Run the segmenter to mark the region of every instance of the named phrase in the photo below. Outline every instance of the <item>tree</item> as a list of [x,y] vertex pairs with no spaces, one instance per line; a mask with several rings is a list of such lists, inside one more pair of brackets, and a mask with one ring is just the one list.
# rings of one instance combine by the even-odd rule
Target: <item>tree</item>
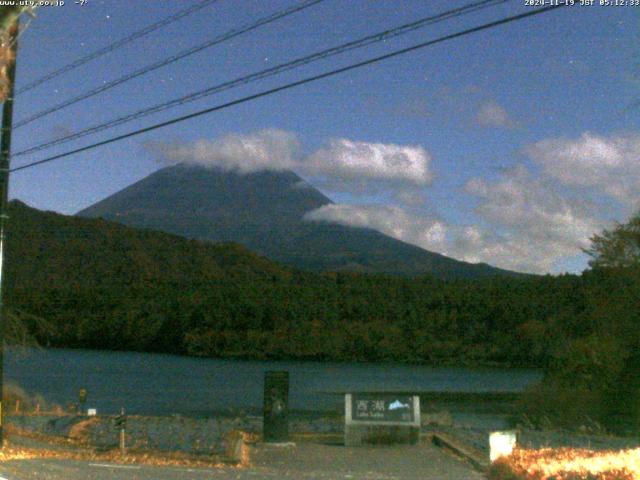
[[628,267],[636,265],[640,265],[640,210],[625,224],[617,224],[612,230],[604,230],[600,235],[596,234],[591,239],[591,247],[584,251],[593,258],[588,262],[592,268],[609,268]]
[[[581,295],[564,295],[572,307],[561,311],[552,329],[565,341],[551,347],[551,360],[542,384],[529,395],[525,405],[531,416],[546,416],[560,425],[570,426],[585,425],[594,420],[612,432],[627,433],[640,432],[640,326],[640,211],[623,224],[618,224],[612,229],[593,236],[591,248],[586,251],[592,258],[590,264],[593,269],[582,274],[582,291]],[[548,323],[545,331],[552,331]]]

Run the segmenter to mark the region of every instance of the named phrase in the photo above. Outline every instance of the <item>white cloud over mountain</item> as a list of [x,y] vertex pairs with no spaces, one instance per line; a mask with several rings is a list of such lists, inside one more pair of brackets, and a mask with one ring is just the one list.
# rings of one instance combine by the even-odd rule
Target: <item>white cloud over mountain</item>
[[495,182],[473,179],[466,186],[467,193],[479,198],[481,202],[476,211],[483,224],[459,226],[406,207],[369,205],[328,205],[307,214],[307,220],[332,222],[355,227],[372,228],[397,239],[462,260],[475,263],[483,262],[503,268],[535,273],[546,273],[552,271],[560,258],[573,256],[589,245],[589,237],[603,227],[603,223],[593,216],[587,207],[579,203],[572,203],[558,193],[550,184],[532,177],[526,169],[519,167],[503,174],[502,178]]
[[345,139],[334,139],[329,141],[327,146],[307,156],[301,155],[299,142],[296,135],[290,132],[276,129],[266,129],[253,134],[241,135],[228,135],[216,140],[202,140],[189,144],[179,144],[159,143],[152,145],[153,150],[162,154],[164,160],[172,163],[183,162],[194,163],[247,173],[263,170],[284,170],[291,169],[310,176],[322,176],[324,182],[341,186],[365,183],[372,181],[381,181],[419,185],[428,185],[432,180],[431,155],[423,147],[378,143],[370,143]]
[[185,162],[217,167],[242,173],[249,173],[262,170],[285,170],[294,169],[299,163],[299,154],[300,146],[296,135],[286,131],[275,129],[269,129],[246,135],[231,134],[214,140],[200,140],[190,144],[158,143],[151,145],[152,149],[162,155],[164,160],[170,163]]
[[422,185],[431,183],[433,176],[430,168],[431,156],[423,147],[391,144],[359,142],[345,139],[330,140],[329,146],[319,150],[308,157],[302,167],[305,171],[338,177],[343,179],[356,180],[364,178],[372,180],[382,180],[406,182]]
[[[628,211],[637,207],[640,188],[640,134],[602,136],[586,133],[577,138],[549,138],[526,146],[521,150],[534,164],[532,169],[522,164],[501,172],[497,178],[471,177],[462,190],[450,194],[466,196],[476,201],[475,219],[465,225],[445,220],[436,212],[425,213],[429,190],[434,178],[431,155],[424,147],[337,139],[329,140],[325,147],[305,156],[295,133],[271,129],[247,135],[229,135],[213,141],[203,140],[187,145],[164,144],[153,147],[171,162],[187,161],[245,173],[263,170],[293,170],[304,175],[311,183],[351,194],[355,202],[362,193],[365,205],[345,204],[328,205],[307,214],[307,221],[331,222],[349,226],[371,228],[403,241],[462,260],[488,263],[502,268],[539,273],[562,270],[563,260],[579,255],[589,244],[590,237],[610,225],[600,202],[588,200],[579,189],[590,189],[602,196],[617,199]],[[510,127],[514,123],[500,105],[487,103],[478,114],[477,121],[487,126]],[[387,193],[385,201],[376,196],[382,191]]]
[[395,238],[430,250],[439,252],[446,248],[446,240],[445,236],[447,228],[446,224],[438,219],[417,215],[404,208],[395,206],[333,204],[324,206],[308,213],[305,218],[310,221],[321,221],[355,227],[371,228]]
[[479,199],[480,203],[476,210],[481,223],[464,226],[455,225],[410,208],[394,206],[329,205],[309,213],[306,218],[311,221],[328,221],[351,226],[372,228],[395,238],[459,259],[475,263],[483,262],[503,268],[539,273],[545,273],[553,270],[558,260],[578,254],[589,245],[589,238],[604,227],[604,223],[593,214],[594,210],[583,202],[573,201],[565,197],[549,182],[534,177],[525,167],[520,166],[503,173],[499,180],[491,182],[478,178],[471,179],[464,188],[467,193]]

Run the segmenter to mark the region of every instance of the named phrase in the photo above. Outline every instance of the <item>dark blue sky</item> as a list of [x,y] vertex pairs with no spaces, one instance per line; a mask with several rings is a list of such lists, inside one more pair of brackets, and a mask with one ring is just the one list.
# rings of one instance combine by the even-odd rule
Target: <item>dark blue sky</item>
[[[445,43],[53,163],[13,174],[10,194],[37,208],[73,213],[151,173],[167,161],[197,159],[243,170],[249,152],[259,152],[261,168],[292,168],[339,203],[334,208],[314,213],[314,219],[369,226],[429,249],[471,261],[484,261],[503,267],[535,272],[581,271],[587,263],[579,249],[588,245],[588,237],[615,220],[622,221],[638,207],[637,194],[640,182],[640,7],[607,7],[595,5],[565,8]],[[468,3],[462,1],[330,0],[193,56],[16,130],[14,152],[126,113],[334,45]],[[15,121],[157,60],[296,3],[291,0],[223,0],[16,98]],[[194,2],[93,0],[81,7],[68,0],[63,7],[42,7],[20,39],[17,88],[59,67],[186,7]],[[522,0],[421,29],[416,32],[164,112],[33,156],[14,158],[15,166],[138,127],[243,96],[299,78],[530,9]]]

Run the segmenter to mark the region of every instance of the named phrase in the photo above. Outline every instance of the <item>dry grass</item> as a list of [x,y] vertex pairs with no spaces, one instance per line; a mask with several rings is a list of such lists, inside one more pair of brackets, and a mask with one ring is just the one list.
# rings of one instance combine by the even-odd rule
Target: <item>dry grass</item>
[[82,444],[88,444],[89,442],[90,428],[96,425],[101,421],[96,417],[91,417],[77,423],[72,426],[69,432],[69,438],[74,441],[78,442]]
[[3,404],[6,409],[7,413],[26,414],[35,414],[43,412],[47,410],[56,410],[62,412],[61,408],[57,406],[50,406],[41,395],[31,395],[14,383],[9,382],[4,385],[3,392]]
[[[239,467],[245,466],[244,461],[238,464],[232,463],[219,456],[196,456],[178,452],[143,451],[127,450],[124,454],[118,450],[100,451],[86,446],[81,437],[76,439],[72,438],[53,437],[8,426],[6,429],[10,439],[0,453],[0,463],[6,461],[39,458],[54,458],[117,463],[122,464],[138,464],[160,466],[179,466],[213,468],[228,467],[232,466]],[[27,448],[12,444],[11,439],[17,437],[29,438],[44,444],[44,448]]]
[[597,452],[589,450],[568,448],[548,449],[532,450],[516,449],[510,456],[498,459],[490,468],[489,475],[490,480],[640,480],[640,449],[634,449],[619,451],[605,451]]
[[238,430],[231,430],[225,436],[225,448],[227,457],[236,460],[239,466],[247,467],[250,466],[250,444],[253,444],[259,441],[259,435]]

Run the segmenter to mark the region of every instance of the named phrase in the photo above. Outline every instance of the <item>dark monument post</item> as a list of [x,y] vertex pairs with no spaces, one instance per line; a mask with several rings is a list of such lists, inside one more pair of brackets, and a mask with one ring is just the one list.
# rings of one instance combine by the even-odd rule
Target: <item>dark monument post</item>
[[285,371],[269,371],[265,373],[264,386],[263,430],[263,437],[265,442],[285,442],[289,440],[288,419],[289,373]]
[[87,391],[85,388],[80,388],[79,393],[79,413],[82,415],[86,415],[87,413],[86,409]]

